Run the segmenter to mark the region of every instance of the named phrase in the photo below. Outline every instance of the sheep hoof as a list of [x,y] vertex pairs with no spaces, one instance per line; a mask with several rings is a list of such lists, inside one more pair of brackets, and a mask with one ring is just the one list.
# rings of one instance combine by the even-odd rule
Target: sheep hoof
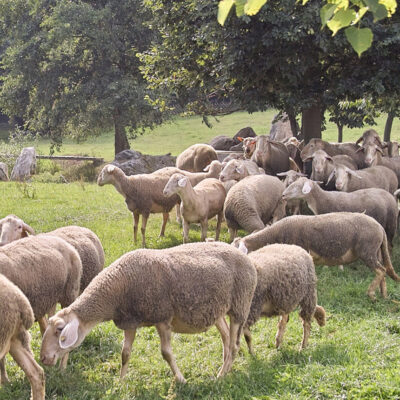
[[371,293],[367,293],[367,294],[371,300],[371,301],[375,302],[376,301],[376,297],[375,294]]
[[177,382],[181,384],[186,384],[187,382],[183,376],[175,376],[176,383]]

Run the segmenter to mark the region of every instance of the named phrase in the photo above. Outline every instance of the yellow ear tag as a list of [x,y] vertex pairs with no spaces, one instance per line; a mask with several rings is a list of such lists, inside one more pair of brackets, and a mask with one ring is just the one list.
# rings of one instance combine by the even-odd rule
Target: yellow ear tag
[[61,336],[60,340],[63,342],[65,341],[66,337],[65,336]]

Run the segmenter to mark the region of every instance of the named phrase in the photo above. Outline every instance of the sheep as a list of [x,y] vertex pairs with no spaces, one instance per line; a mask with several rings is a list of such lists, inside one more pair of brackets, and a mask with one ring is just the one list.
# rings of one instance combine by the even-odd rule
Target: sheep
[[[306,175],[300,172],[294,171],[295,170],[290,170],[285,172],[279,173],[276,175],[279,177],[285,177],[283,184],[285,189],[294,182],[301,177],[305,177]],[[289,211],[290,215],[298,215],[300,214],[301,206],[301,202],[303,202],[299,199],[288,199],[286,202],[286,209]]]
[[363,145],[370,144],[370,143],[375,144],[382,148],[383,144],[380,138],[378,133],[373,129],[368,129],[359,137],[355,143],[357,145],[361,142],[363,142]]
[[276,175],[277,173],[284,172],[290,169],[289,153],[286,147],[283,143],[271,141],[268,136],[258,136],[257,138],[256,147],[252,156],[251,159],[253,161],[260,167],[264,169],[266,173],[272,175]]
[[390,158],[399,156],[399,143],[395,141],[390,141],[388,142],[384,142],[383,145],[383,149],[384,155]]
[[335,185],[337,190],[347,192],[351,192],[362,189],[373,188],[380,188],[392,193],[398,188],[398,181],[395,173],[389,169],[383,166],[378,166],[362,169],[363,170],[354,171],[343,165],[337,164],[333,170],[328,181],[334,176],[336,177]]
[[292,199],[302,199],[306,201],[309,207],[314,214],[325,214],[331,212],[337,212],[344,211],[365,213],[373,218],[382,225],[385,230],[390,247],[392,247],[394,236],[397,230],[397,220],[398,212],[397,203],[393,195],[383,189],[371,188],[358,190],[350,193],[342,192],[328,192],[321,189],[317,183],[305,178],[300,178],[284,190],[282,197],[287,200]]
[[[58,302],[64,307],[72,303],[79,294],[82,269],[81,261],[78,253],[71,245],[61,238],[45,234],[30,236],[10,243],[0,248],[0,273],[20,288],[31,304],[35,319],[39,324],[42,335],[47,325],[45,315],[53,310]],[[60,364],[61,369],[65,368],[69,356],[65,355]],[[4,359],[0,363],[0,369],[5,370]]]
[[303,321],[303,338],[300,349],[304,349],[307,345],[311,327],[311,323],[313,316],[321,327],[325,324],[325,311],[323,307],[317,305],[316,276],[312,258],[307,252],[298,246],[282,244],[273,244],[262,248],[249,254],[250,259],[256,267],[257,273],[257,283],[248,318],[244,328],[244,335],[251,355],[253,354],[250,327],[262,316],[267,317],[280,316],[276,338],[276,348],[280,347],[286,326],[289,319],[289,314],[299,306],[301,307],[300,316]]
[[[82,264],[82,273],[80,285],[80,291],[82,292],[93,278],[104,268],[104,251],[101,242],[95,233],[85,227],[75,226],[65,226],[47,233],[51,236],[56,236],[65,240],[76,249],[80,257]],[[0,239],[0,246],[25,237],[27,231],[34,235],[34,230],[21,219],[13,215],[9,215],[0,221],[0,228],[2,227]]]
[[221,182],[225,182],[230,180],[234,180],[238,181],[248,176],[253,175],[266,174],[262,168],[259,168],[255,162],[248,160],[230,160],[224,167],[220,174],[219,178]]
[[[43,369],[39,366],[35,360],[31,349],[30,342],[31,338],[28,329],[34,324],[34,316],[32,308],[28,300],[21,290],[4,276],[0,274],[0,313],[1,317],[0,332],[0,358],[2,361],[8,352],[25,373],[31,385],[31,400],[45,400],[45,377]],[[1,367],[1,383],[3,384],[9,381],[2,362]]]
[[321,140],[323,139],[312,138],[309,142],[303,149],[301,152],[301,157],[303,162],[307,159],[311,157],[317,150],[323,150],[330,156],[340,155],[342,154],[350,156],[356,163],[358,169],[365,167],[364,159],[363,155],[356,151],[360,148],[360,147],[354,143],[331,143]]
[[253,251],[268,244],[279,243],[298,245],[310,253],[316,265],[334,265],[347,264],[359,259],[376,273],[368,289],[367,295],[375,301],[375,291],[378,286],[383,297],[387,298],[385,272],[395,281],[400,281],[399,277],[394,270],[390,258],[386,234],[382,226],[371,217],[360,213],[334,212],[326,214],[311,216],[293,216],[287,217],[260,231],[251,234],[241,239],[237,238],[233,244],[244,252]]
[[27,224],[21,219],[14,215],[9,215],[0,220],[0,246],[2,246],[20,238],[26,237],[30,234],[35,234],[34,229]]
[[205,144],[194,144],[181,153],[177,158],[176,163],[177,168],[189,171],[190,172],[199,172],[204,170],[204,168],[214,160],[218,160],[217,154],[213,147],[209,145]]
[[181,174],[175,174],[171,176],[162,193],[166,196],[170,196],[177,193],[181,199],[180,211],[183,218],[183,242],[186,243],[189,241],[189,231],[190,223],[199,222],[201,225],[201,241],[205,240],[207,233],[209,219],[217,215],[216,240],[219,240],[220,229],[223,216],[223,209],[226,192],[222,183],[218,180],[214,178],[209,178],[202,181],[193,188],[188,177]]
[[252,156],[256,147],[256,144],[257,138],[253,137],[245,137],[247,138],[238,137],[238,140],[242,142],[243,146],[244,158],[247,159],[251,159]]
[[[203,332],[214,324],[220,332],[223,344],[223,365],[218,374],[222,376],[230,370],[239,346],[242,329],[247,319],[256,284],[256,271],[249,258],[238,251],[232,251],[232,246],[219,242],[186,244],[164,250],[142,249],[127,253],[101,272],[89,285],[81,296],[69,307],[60,311],[51,318],[43,339],[41,350],[41,361],[46,365],[54,365],[60,356],[78,346],[94,326],[101,322],[113,320],[117,327],[124,330],[125,337],[122,352],[121,378],[127,373],[129,359],[137,328],[144,326],[155,326],[160,337],[162,356],[168,363],[177,381],[186,382],[177,365],[170,344],[171,332],[186,333]],[[230,326],[229,330],[224,318],[227,313],[230,318]]]
[[236,237],[238,228],[242,228],[249,232],[262,229],[273,218],[278,219],[285,214],[285,202],[281,202],[281,197],[284,187],[278,178],[267,175],[255,175],[244,178],[232,187],[226,197],[224,208],[224,214],[226,222],[228,226],[231,241]]

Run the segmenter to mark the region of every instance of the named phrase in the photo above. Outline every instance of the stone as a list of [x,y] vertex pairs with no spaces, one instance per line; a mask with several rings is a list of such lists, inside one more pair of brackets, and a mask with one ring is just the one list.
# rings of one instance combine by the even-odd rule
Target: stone
[[8,172],[8,167],[6,163],[0,162],[0,181],[9,181]]
[[250,127],[246,127],[241,129],[234,135],[233,140],[235,140],[235,144],[238,144],[239,142],[238,137],[246,138],[247,137],[255,137],[257,136],[253,129]]
[[286,113],[283,113],[282,117],[278,120],[278,115],[275,116],[271,124],[270,134],[270,140],[272,140],[282,142],[286,139],[287,139],[293,136],[291,128],[290,121]]
[[220,135],[212,139],[209,143],[209,145],[213,147],[216,150],[222,150],[226,151],[230,150],[230,148],[236,144],[238,144],[234,141],[235,140],[224,135]]
[[11,181],[24,181],[30,178],[35,173],[36,169],[36,153],[34,147],[28,147],[23,149],[22,149],[21,153],[17,159],[11,174]]
[[116,155],[114,160],[111,164],[115,165],[122,169],[126,175],[131,175],[144,174],[151,173],[159,169],[166,167],[174,167],[176,162],[176,158],[169,153],[165,155],[154,156],[142,154],[141,152],[133,150],[124,150]]

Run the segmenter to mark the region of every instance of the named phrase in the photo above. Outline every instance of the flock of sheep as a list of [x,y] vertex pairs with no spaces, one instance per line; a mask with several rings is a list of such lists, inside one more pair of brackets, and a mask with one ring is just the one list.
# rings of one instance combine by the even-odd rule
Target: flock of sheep
[[[301,349],[307,346],[313,317],[321,327],[325,324],[325,310],[317,304],[315,264],[339,265],[361,260],[376,273],[366,293],[373,300],[378,287],[383,298],[387,296],[385,276],[400,280],[392,265],[390,254],[397,227],[398,208],[396,197],[400,180],[400,157],[395,155],[395,143],[383,144],[374,130],[367,130],[357,143],[334,144],[313,138],[305,147],[295,139],[282,143],[270,140],[268,136],[242,138],[244,155],[232,155],[220,162],[214,149],[208,145],[196,144],[184,151],[177,159],[176,167],[167,167],[150,174],[127,176],[116,165],[106,165],[99,174],[98,185],[112,184],[123,197],[134,218],[133,236],[136,243],[139,219],[142,215],[142,246],[146,246],[146,226],[150,213],[163,213],[163,220],[160,235],[164,235],[170,212],[176,206],[177,218],[183,225],[183,245],[162,250],[144,249],[128,252],[105,269],[103,247],[98,237],[86,227],[69,226],[35,236],[33,228],[13,214],[0,220],[0,361],[1,383],[8,382],[4,356],[9,352],[30,381],[33,400],[43,400],[45,396],[45,378],[43,370],[35,360],[30,345],[29,329],[36,320],[43,336],[40,356],[42,364],[66,367],[69,352],[80,345],[86,336],[99,323],[112,320],[124,332],[121,377],[126,374],[136,330],[143,326],[155,326],[160,338],[162,356],[168,363],[177,381],[185,382],[171,349],[171,333],[199,333],[215,325],[221,336],[224,360],[217,376],[223,376],[231,370],[243,333],[252,354],[250,327],[261,317],[280,316],[275,346],[280,346],[290,313],[299,306],[303,326]],[[201,223],[201,243],[188,243],[190,223]],[[225,219],[232,244],[218,242],[221,224]],[[217,216],[216,241],[207,238],[208,220]],[[306,205],[316,215],[299,215]],[[240,228],[250,234],[242,238],[236,237]],[[64,308],[55,314],[57,302]]]

